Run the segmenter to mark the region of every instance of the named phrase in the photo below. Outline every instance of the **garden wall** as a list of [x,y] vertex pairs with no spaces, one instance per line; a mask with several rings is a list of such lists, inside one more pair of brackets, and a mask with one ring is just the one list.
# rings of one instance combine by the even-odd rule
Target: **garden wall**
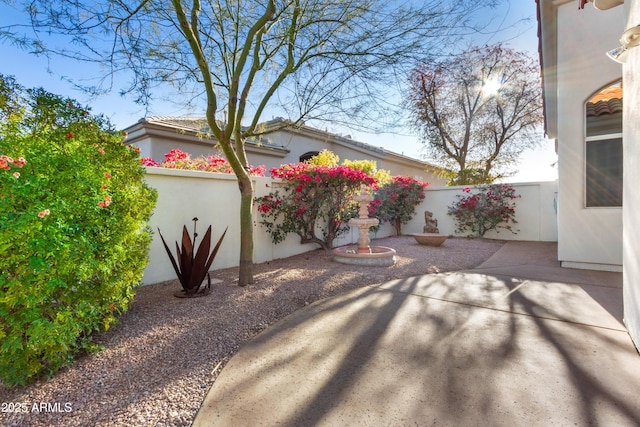
[[[510,184],[521,197],[515,200],[515,218],[518,223],[512,228],[518,233],[514,234],[507,230],[493,230],[486,233],[484,237],[505,240],[543,241],[557,241],[557,217],[556,210],[557,180],[548,182],[518,183]],[[433,211],[433,216],[438,222],[439,232],[443,234],[455,235],[456,224],[454,218],[447,214],[448,208],[457,200],[456,195],[467,195],[462,190],[465,186],[454,186],[450,187],[441,187],[427,188],[425,200],[416,208],[416,215],[403,229],[404,234],[422,232],[424,224],[424,210]]]
[[[239,262],[240,240],[240,224],[239,220],[240,196],[235,176],[231,175],[195,171],[147,167],[147,184],[158,190],[158,200],[150,224],[154,232],[148,263],[143,279],[144,285],[175,279],[175,274],[157,231],[158,226],[171,250],[175,252],[175,242],[181,238],[182,226],[186,224],[189,234],[193,233],[193,218],[198,217],[198,233],[201,237],[211,224],[214,244],[227,226],[228,231],[212,267],[213,270],[237,266]],[[554,196],[557,183],[540,183],[514,184],[517,193],[523,196],[517,200],[516,217],[519,222],[516,227],[522,230],[515,236],[506,230],[498,234],[490,232],[485,237],[504,239],[557,241],[557,230],[555,225]],[[423,232],[425,210],[431,210],[438,221],[441,233],[454,234],[455,224],[447,214],[447,208],[455,199],[455,194],[462,194],[460,186],[427,189],[425,201],[418,207],[416,217],[403,227],[403,233]],[[277,245],[272,244],[270,237],[259,223],[261,217],[254,208],[254,261],[259,263],[307,252],[319,248],[314,244],[300,245],[298,236],[292,234],[283,242]],[[252,177],[257,197],[268,194],[273,185],[273,179],[268,177]],[[356,228],[335,241],[333,245],[338,246],[357,243],[358,232]],[[370,238],[379,238],[393,235],[393,228],[386,224]]]
[[[150,284],[175,279],[175,274],[157,231],[158,226],[170,248],[175,254],[175,242],[181,238],[182,226],[186,225],[191,236],[193,233],[193,218],[198,217],[197,230],[201,237],[208,226],[212,224],[212,246],[228,226],[228,230],[212,267],[215,270],[239,265],[240,239],[240,223],[239,219],[240,197],[237,183],[234,175],[196,171],[147,167],[146,182],[158,191],[158,201],[150,222],[154,234],[149,257],[149,262],[144,273],[143,284]],[[259,263],[307,252],[319,248],[314,244],[300,245],[298,236],[292,234],[283,242],[277,245],[272,244],[270,237],[259,223],[260,214],[254,208],[254,261]],[[257,198],[268,194],[273,184],[273,179],[269,177],[252,177]],[[348,233],[335,241],[336,246],[351,244],[357,242],[357,230]],[[392,234],[392,228],[386,224],[375,236],[384,237]]]

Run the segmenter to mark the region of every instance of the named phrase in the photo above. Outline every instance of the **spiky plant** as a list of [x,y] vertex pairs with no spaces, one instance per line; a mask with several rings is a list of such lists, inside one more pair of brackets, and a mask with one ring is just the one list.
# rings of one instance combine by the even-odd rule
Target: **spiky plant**
[[173,267],[183,288],[184,296],[191,297],[198,295],[202,283],[205,277],[208,277],[208,283],[206,291],[210,290],[211,282],[209,274],[209,269],[219,249],[227,230],[227,227],[210,254],[212,229],[210,224],[197,250],[195,250],[196,240],[198,236],[196,229],[198,218],[193,218],[194,223],[193,242],[185,226],[183,226],[182,240],[180,248],[176,240],[176,247],[177,261],[174,257],[159,229],[158,231]]

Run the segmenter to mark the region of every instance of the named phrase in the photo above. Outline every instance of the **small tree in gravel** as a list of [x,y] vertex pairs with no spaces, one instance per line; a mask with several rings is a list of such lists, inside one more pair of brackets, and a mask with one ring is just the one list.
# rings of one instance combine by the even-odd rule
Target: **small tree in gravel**
[[282,179],[282,188],[262,197],[255,199],[263,219],[260,223],[265,226],[274,243],[282,242],[288,234],[294,233],[300,236],[301,243],[315,243],[326,250],[332,249],[334,239],[349,229],[346,222],[357,214],[354,198],[362,184],[374,185],[377,180],[360,170],[342,166],[329,166],[300,163],[272,169],[271,176]]
[[369,208],[370,216],[378,218],[382,223],[388,222],[393,225],[397,235],[401,235],[401,226],[411,220],[415,212],[416,207],[425,197],[424,190],[429,184],[404,176],[395,176],[387,183],[381,186],[375,193],[374,200],[370,203]]

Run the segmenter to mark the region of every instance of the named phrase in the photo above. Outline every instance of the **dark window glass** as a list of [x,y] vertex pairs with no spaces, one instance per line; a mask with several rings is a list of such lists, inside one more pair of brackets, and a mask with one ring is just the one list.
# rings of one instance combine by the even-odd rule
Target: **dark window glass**
[[320,153],[317,151],[310,151],[300,156],[299,159],[300,162],[304,162],[309,160],[313,157],[317,156]]
[[586,156],[586,207],[611,207],[622,206],[622,183],[623,175],[622,162],[623,154],[621,137],[613,139],[590,141],[587,142]]
[[623,142],[620,136],[622,132],[622,82],[619,81],[605,87],[591,97],[586,104],[586,183],[586,207],[622,207],[623,156]]

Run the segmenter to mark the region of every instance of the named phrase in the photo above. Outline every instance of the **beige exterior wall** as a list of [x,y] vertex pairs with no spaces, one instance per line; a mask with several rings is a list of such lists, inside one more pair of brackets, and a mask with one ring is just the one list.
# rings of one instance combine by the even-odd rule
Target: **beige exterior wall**
[[392,175],[401,175],[408,176],[428,182],[432,186],[446,185],[446,180],[440,177],[432,170],[425,170],[424,163],[411,158],[391,153],[385,150],[370,146],[367,148],[362,144],[347,137],[340,137],[315,129],[306,127],[301,130],[294,129],[281,131],[268,136],[269,141],[277,145],[282,145],[290,151],[284,159],[284,163],[297,163],[301,155],[309,152],[320,151],[327,149],[339,156],[341,162],[345,160],[375,160],[379,169],[385,169],[390,171]]
[[623,7],[617,7],[604,11],[596,10],[590,5],[579,11],[574,1],[560,5],[557,10],[558,29],[557,64],[557,130],[559,186],[558,209],[558,256],[563,265],[567,267],[622,271],[622,208],[585,208],[585,101],[603,86],[622,78],[622,66],[607,58],[605,52],[619,45],[618,40],[623,28]]
[[[263,165],[269,170],[287,163],[297,163],[301,155],[314,151],[331,150],[343,160],[375,160],[379,169],[389,170],[392,175],[405,175],[428,182],[432,186],[446,185],[446,180],[438,176],[435,168],[428,168],[427,164],[419,160],[400,155],[326,132],[305,126],[301,129],[286,129],[267,135],[269,144],[284,147],[282,148],[272,148],[265,144],[258,147],[247,143],[246,147],[249,163],[254,166]],[[199,137],[191,132],[185,132],[166,126],[150,123],[139,122],[126,129],[129,133],[127,140],[140,148],[142,157],[150,157],[159,162],[164,161],[164,154],[176,147],[194,156],[222,155],[221,150],[215,148],[215,140]]]
[[[637,187],[640,182],[640,119],[640,46],[630,50],[627,62],[624,66],[624,104],[623,108],[624,126],[623,144],[624,156],[624,187],[623,226],[624,232],[623,271],[624,322],[636,346],[640,350],[640,192]],[[627,0],[625,7],[627,14],[625,29],[635,26],[640,24],[640,0]]]

